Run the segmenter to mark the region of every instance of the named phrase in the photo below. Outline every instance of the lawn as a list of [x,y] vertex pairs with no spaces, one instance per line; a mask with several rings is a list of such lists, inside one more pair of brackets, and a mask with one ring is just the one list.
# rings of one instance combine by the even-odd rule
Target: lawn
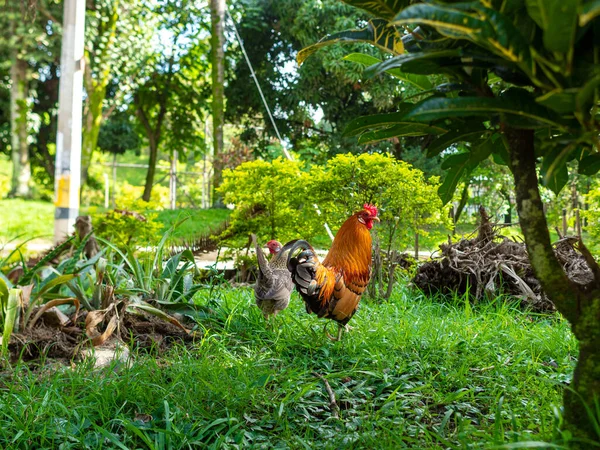
[[[0,243],[17,238],[19,242],[28,238],[40,238],[51,241],[54,233],[54,205],[49,202],[15,199],[0,200],[0,209],[6,213],[0,215]],[[159,210],[157,220],[163,224],[163,230],[165,231],[179,220],[185,217],[190,218],[179,226],[174,234],[175,238],[189,239],[206,233],[216,228],[228,218],[230,211],[226,209],[209,209],[205,210],[193,209],[180,209],[176,210]],[[83,209],[82,214],[87,213]]]
[[54,233],[54,212],[55,208],[52,203],[43,201],[15,199],[5,199],[0,201],[0,230],[0,242],[6,242],[7,240],[16,239],[20,241],[30,238],[42,238],[51,240]]
[[[174,449],[191,448],[275,448],[308,449],[373,448],[454,449],[483,448],[506,443],[553,439],[564,384],[570,381],[577,346],[567,323],[558,316],[541,316],[523,313],[501,302],[482,304],[472,308],[459,297],[450,304],[441,304],[403,289],[396,292],[389,304],[364,301],[352,322],[354,329],[340,342],[332,343],[322,335],[323,320],[306,314],[300,300],[293,298],[290,307],[278,316],[274,329],[266,328],[249,289],[223,290],[201,291],[196,300],[211,307],[213,314],[198,324],[200,336],[193,347],[178,347],[163,355],[137,355],[134,365],[93,371],[85,363],[69,367],[45,366],[35,371],[21,366],[2,375],[0,442],[4,448]],[[339,419],[333,416],[325,386],[316,373],[328,379],[340,409]]]

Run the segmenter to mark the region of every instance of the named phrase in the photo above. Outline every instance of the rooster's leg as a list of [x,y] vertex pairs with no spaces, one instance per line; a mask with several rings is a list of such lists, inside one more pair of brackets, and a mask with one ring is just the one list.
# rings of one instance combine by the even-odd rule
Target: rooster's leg
[[[343,330],[344,332],[345,327],[339,324],[338,325],[338,332],[337,337],[334,337],[328,333],[327,328],[328,323],[326,323],[324,327],[324,332],[328,339],[332,341],[340,341],[342,336]],[[346,331],[348,331],[347,328]]]

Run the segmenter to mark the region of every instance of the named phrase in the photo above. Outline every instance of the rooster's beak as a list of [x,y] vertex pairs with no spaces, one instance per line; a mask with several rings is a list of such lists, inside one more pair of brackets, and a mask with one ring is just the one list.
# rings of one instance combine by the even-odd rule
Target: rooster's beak
[[380,219],[376,216],[374,216],[370,218],[374,221],[380,222]]

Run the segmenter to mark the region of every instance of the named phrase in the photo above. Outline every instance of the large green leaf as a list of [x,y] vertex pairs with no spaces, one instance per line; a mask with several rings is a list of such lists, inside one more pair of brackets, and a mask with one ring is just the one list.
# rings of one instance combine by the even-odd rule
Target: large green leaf
[[459,153],[447,156],[441,165],[442,169],[449,169],[446,174],[444,181],[437,191],[444,205],[452,199],[457,186],[463,175],[471,173],[474,168],[481,162],[489,157],[492,153],[496,145],[491,137],[477,145],[473,145],[468,152]]
[[547,50],[554,52],[568,53],[572,48],[575,38],[578,16],[579,0],[543,0],[546,6],[548,13],[548,22],[547,27],[544,31],[543,38],[544,45]]
[[[413,62],[420,66],[428,62],[432,62],[439,66],[436,61],[443,60],[447,60],[451,58],[457,58],[461,56],[461,50],[446,50],[427,52],[406,53],[386,60],[378,64],[373,65],[366,69],[365,74],[367,76],[372,77],[391,70],[398,69],[406,71],[403,66]],[[431,72],[431,70],[427,70],[427,72]]]
[[390,20],[398,14],[404,7],[408,6],[411,2],[410,0],[343,0],[346,4],[363,9],[373,15],[388,20]]
[[452,130],[436,139],[427,147],[426,152],[428,158],[434,157],[455,143],[467,141],[471,138],[476,138],[487,132],[487,130],[484,125],[480,123],[481,124],[467,124],[466,126]]
[[542,158],[542,164],[540,168],[540,173],[543,184],[557,195],[568,182],[568,171],[566,163],[575,149],[575,144],[567,146],[557,146]]
[[600,172],[600,153],[594,153],[594,154],[587,156],[580,160],[578,166],[578,170],[579,174],[588,176],[592,176],[599,172]]
[[597,90],[600,85],[600,74],[596,74],[595,76],[590,78],[579,91],[576,96],[576,107],[579,112],[586,113],[593,103],[595,96]]
[[344,131],[344,136],[354,136],[368,130],[376,128],[389,127],[406,121],[402,120],[405,114],[413,105],[409,103],[404,103],[399,105],[398,104],[399,111],[394,113],[388,113],[365,116],[354,119],[348,123]]
[[536,102],[555,111],[560,114],[571,113],[575,111],[577,94],[580,91],[576,89],[566,89],[568,90],[556,89],[540,97],[536,97]]
[[428,4],[418,4],[407,7],[395,17],[393,23],[398,25],[417,24],[428,25],[435,28],[440,34],[455,39],[466,39],[511,62],[517,64],[527,73],[533,73],[533,62],[528,42],[508,18],[494,10],[483,6],[477,2],[447,6]]
[[[479,116],[487,117],[500,114],[519,119],[528,119],[535,123],[561,127],[565,126],[561,119],[553,112],[538,104],[529,97],[525,96],[518,98],[512,95],[511,98],[502,98],[498,97],[492,98],[467,97],[449,98],[430,98],[418,104],[412,109],[407,112],[403,118],[421,122],[429,122],[442,119],[458,117]],[[513,120],[512,126],[527,128],[532,128],[528,121]]]
[[456,39],[465,39],[474,40],[476,35],[488,26],[485,21],[481,20],[474,15],[468,13],[463,10],[455,9],[450,6],[445,6],[433,4],[425,4],[421,3],[407,7],[394,18],[393,23],[400,25],[421,24],[433,27],[440,33],[445,36]]
[[430,134],[432,135],[446,133],[445,129],[436,126],[432,126],[420,123],[410,122],[404,122],[382,130],[378,130],[367,132],[361,135],[358,141],[359,144],[369,144],[394,137],[407,136],[421,136]]
[[298,53],[296,58],[299,66],[311,55],[321,48],[337,43],[347,43],[364,42],[372,44],[390,53],[399,54],[403,53],[403,46],[401,36],[396,27],[381,19],[373,19],[368,22],[367,27],[359,30],[349,30],[329,35],[322,39],[317,43],[303,49]]
[[582,27],[588,24],[592,20],[600,14],[600,0],[588,0],[583,2],[579,18],[579,25]]
[[[399,79],[410,83],[420,89],[425,90],[432,89],[433,85],[427,77],[422,75],[418,75],[402,72],[399,68],[387,70],[387,73]],[[346,60],[358,63],[368,67],[381,63],[381,60],[372,56],[360,53],[352,53],[343,58]]]
[[536,23],[542,30],[546,30],[548,26],[549,21],[548,0],[525,0],[527,11],[529,15]]
[[460,180],[467,170],[467,164],[465,163],[463,164],[458,164],[454,166],[447,172],[443,182],[438,189],[438,194],[444,206],[451,201],[457,186]]

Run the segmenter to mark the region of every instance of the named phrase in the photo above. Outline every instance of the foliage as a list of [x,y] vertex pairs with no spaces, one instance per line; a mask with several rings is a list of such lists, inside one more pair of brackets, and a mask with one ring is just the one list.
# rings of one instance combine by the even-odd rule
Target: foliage
[[389,155],[364,153],[358,156],[350,154],[339,155],[329,160],[323,168],[313,167],[311,171],[313,200],[320,206],[326,220],[332,224],[340,224],[354,212],[360,209],[364,203],[375,203],[380,209],[381,225],[377,227],[386,244],[386,248],[398,248],[411,243],[415,233],[427,234],[427,226],[432,225],[449,225],[447,210],[443,208],[436,192],[439,183],[436,177],[426,180],[423,173],[402,161],[397,161]]
[[[299,68],[295,68],[294,59],[298,51],[321,38],[324,30],[332,33],[354,27],[364,28],[368,19],[367,14],[332,0],[271,0],[267,1],[241,0],[231,12],[257,77],[281,135],[308,161],[323,161],[323,157],[358,150],[355,141],[341,136],[347,121],[358,115],[388,110],[393,106],[393,98],[414,89],[400,87],[392,80],[363,80],[362,76],[364,69],[360,64],[340,60],[345,50],[339,46],[331,46],[316,53]],[[277,137],[257,89],[253,86],[250,71],[239,49],[232,45],[227,54],[232,64],[226,89],[227,101],[227,120],[241,125],[245,130],[241,138],[254,148],[257,155],[267,159],[264,143]],[[382,51],[369,49],[363,44],[346,45],[347,51],[366,51],[373,57],[382,58]],[[390,150],[389,143],[377,144],[379,149]]]
[[149,150],[149,168],[147,174],[143,198],[148,202],[152,191],[159,147],[163,147],[170,154],[177,150],[181,159],[187,154],[199,154],[205,151],[204,134],[205,112],[209,95],[208,68],[207,54],[209,46],[206,34],[206,12],[199,2],[190,0],[184,2],[168,1],[154,5],[153,13],[159,17],[157,28],[162,37],[157,48],[137,75],[140,79],[140,84],[134,93],[132,107],[139,121],[139,127],[147,139]]
[[140,151],[141,143],[138,134],[137,134],[131,119],[127,114],[122,113],[120,114],[115,114],[103,123],[100,129],[98,140],[98,147],[103,151],[109,152],[114,155],[118,154],[122,154],[128,151],[135,151],[136,153]]
[[444,203],[450,202],[461,178],[470,176],[475,168],[491,156],[499,163],[509,166],[513,176],[519,217],[533,269],[543,288],[558,309],[571,323],[580,343],[578,366],[570,389],[565,392],[565,429],[575,437],[570,446],[579,449],[587,448],[587,442],[598,437],[598,419],[580,411],[597,409],[600,396],[598,373],[600,366],[598,311],[600,307],[600,267],[580,240],[579,247],[593,276],[581,284],[570,282],[552,247],[539,188],[538,169],[542,183],[557,194],[569,180],[568,162],[576,161],[580,175],[592,176],[600,170],[598,96],[600,81],[598,34],[600,19],[600,6],[597,1],[490,1],[458,3],[445,1],[435,3],[386,0],[380,2],[346,0],[351,4],[362,8],[406,33],[402,38],[405,52],[370,66],[365,73],[374,76],[399,70],[404,73],[443,76],[447,82],[436,80],[434,89],[422,92],[417,103],[398,103],[395,113],[357,118],[346,127],[346,134],[359,135],[359,142],[414,135],[415,131],[434,136],[427,148],[429,156],[438,155],[454,143],[467,142],[466,151],[447,155],[442,166],[448,172],[438,192]]
[[92,0],[86,10],[86,37],[85,56],[88,68],[84,73],[84,85],[87,92],[82,147],[82,163],[83,181],[87,183],[87,173],[97,146],[102,123],[122,103],[124,98],[131,95],[140,82],[140,72],[145,66],[152,53],[152,43],[156,35],[156,19],[143,0]]
[[[240,237],[245,244],[248,233],[256,233],[261,241],[277,239],[283,242],[296,238],[311,239],[320,231],[323,223],[328,222],[335,231],[349,216],[362,207],[364,203],[375,203],[380,209],[385,247],[389,249],[407,245],[413,239],[416,232],[426,234],[432,225],[449,226],[447,214],[436,195],[438,183],[436,176],[426,180],[423,173],[408,164],[383,154],[363,154],[359,156],[344,154],[329,160],[325,166],[313,166],[307,171],[302,171],[302,164],[279,158],[270,163],[261,160],[245,163],[234,170],[227,171],[222,189],[226,202],[235,204],[231,217],[231,224],[224,235]],[[319,217],[313,208],[314,203],[318,204],[323,215]]]
[[600,183],[596,180],[593,184],[588,194],[584,196],[587,205],[587,209],[581,211],[582,219],[587,221],[586,229],[588,230],[591,242],[598,244],[600,241]]
[[115,210],[111,210],[105,214],[94,216],[94,227],[96,235],[109,241],[118,248],[124,249],[130,247],[153,245],[157,243],[160,237],[159,232],[162,228],[162,225],[156,221],[157,214],[152,212],[146,212],[139,214],[136,210],[130,211],[128,209],[129,214]]
[[230,217],[230,226],[224,234],[228,236],[234,236],[246,243],[250,233],[255,233],[261,243],[275,238],[283,243],[298,237],[299,233],[307,237],[314,235],[317,226],[311,204],[307,204],[308,193],[307,188],[308,174],[302,170],[303,164],[279,158],[270,162],[259,160],[243,163],[234,170],[228,169],[223,172],[224,179],[219,191],[224,195],[224,202],[234,204],[235,208]]
[[[355,328],[344,342],[332,346],[317,329],[314,334],[315,318],[305,313],[303,303],[295,298],[279,316],[275,331],[265,329],[263,317],[252,303],[252,291],[239,290],[201,291],[195,301],[211,307],[213,314],[199,321],[205,333],[191,348],[177,347],[160,356],[136,354],[131,366],[110,366],[99,372],[88,364],[76,364],[69,370],[34,371],[24,366],[17,367],[3,389],[5,412],[0,438],[7,448],[17,435],[37,448],[49,448],[67,441],[75,447],[106,448],[185,448],[199,443],[211,447],[372,448],[491,448],[504,445],[508,448],[535,448],[536,441],[558,441],[557,425],[562,418],[558,405],[563,384],[569,383],[577,344],[566,322],[559,317],[530,315],[508,307],[503,299],[466,309],[464,298],[445,305],[403,290],[395,292],[388,304],[363,303],[353,322]],[[340,420],[331,419],[327,391],[315,372],[326,377],[341,408]],[[210,302],[218,294],[220,302]]]

